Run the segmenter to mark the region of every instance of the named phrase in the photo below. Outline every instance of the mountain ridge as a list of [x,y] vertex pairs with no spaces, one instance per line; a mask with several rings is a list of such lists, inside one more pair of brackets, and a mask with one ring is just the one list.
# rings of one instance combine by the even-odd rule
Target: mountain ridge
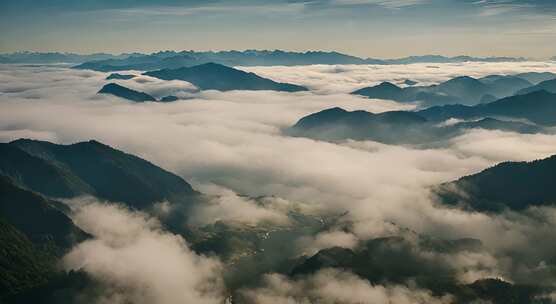
[[[43,141],[20,139],[6,144],[0,144],[0,154],[4,160],[7,156],[11,157],[0,164],[0,173],[9,176],[23,186],[47,196],[70,198],[82,195],[91,195],[114,202],[121,202],[132,208],[142,209],[152,207],[152,204],[164,201],[187,205],[196,200],[199,195],[185,180],[178,176],[136,156],[118,150],[94,140],[67,145],[59,145]],[[49,180],[56,180],[60,187],[49,187]],[[43,168],[40,175],[32,175],[34,168]],[[29,160],[33,161],[33,167],[28,167]]]
[[556,93],[556,77],[555,79],[543,81],[533,86],[519,90],[516,94],[521,95],[543,90],[552,93]]
[[556,94],[541,90],[522,95],[516,95],[500,99],[490,103],[471,106],[458,104],[454,105],[449,105],[435,106],[416,112],[420,115],[431,121],[441,122],[450,118],[467,119],[490,116],[491,117],[507,117],[515,119],[525,119],[537,124],[548,126],[552,126],[556,125]]
[[[480,103],[514,95],[520,90],[536,86],[528,80],[512,75],[490,75],[478,79],[467,76],[458,76],[438,84],[426,86],[410,86],[403,88],[389,82],[383,82],[375,86],[365,87],[351,92],[351,94],[364,96],[368,98],[388,99],[400,102],[419,102],[426,106],[449,104],[475,105]],[[543,75],[529,73],[529,78],[542,78]]]
[[[490,103],[473,106],[457,105],[436,106],[420,111],[392,111],[375,114],[364,111],[347,111],[338,107],[331,108],[307,115],[301,118],[292,126],[284,130],[285,135],[305,137],[327,141],[334,141],[350,139],[355,140],[372,140],[387,144],[402,144],[425,145],[444,140],[460,135],[470,129],[481,129],[507,131],[525,134],[533,134],[550,132],[546,128],[556,124],[556,94],[552,94],[545,91],[538,91],[525,95],[518,95],[501,99]],[[459,122],[444,124],[450,118],[465,120]],[[524,119],[532,122],[530,123],[519,121]]]
[[183,67],[176,69],[165,69],[153,71],[142,74],[164,80],[181,80],[190,82],[201,90],[206,90],[213,89],[221,91],[238,90],[269,90],[291,92],[307,91],[307,88],[293,84],[276,82],[272,80],[258,76],[255,73],[247,72],[219,64],[211,62],[191,67]]
[[556,154],[546,158],[532,161],[514,162],[509,161],[500,163],[475,174],[468,175],[451,182],[440,185],[435,190],[444,204],[457,205],[477,211],[500,212],[507,209],[516,210],[523,210],[532,206],[556,206],[556,183]]
[[210,62],[233,66],[274,66],[278,65],[285,66],[320,64],[376,64],[381,65],[423,63],[437,63],[478,62],[509,62],[524,61],[528,59],[521,57],[484,57],[458,56],[450,57],[438,55],[411,56],[402,58],[386,59],[366,58],[354,56],[333,51],[312,51],[300,52],[277,50],[246,50],[242,51],[231,50],[227,51],[161,51],[148,54],[141,54],[135,53],[123,58],[111,58],[104,60],[86,61],[74,67],[80,69],[90,69],[99,71],[138,70],[152,70],[192,66]]
[[146,93],[134,90],[120,85],[116,83],[108,83],[101,88],[98,92],[98,94],[105,94],[114,95],[114,96],[133,101],[137,102],[158,101],[154,97]]

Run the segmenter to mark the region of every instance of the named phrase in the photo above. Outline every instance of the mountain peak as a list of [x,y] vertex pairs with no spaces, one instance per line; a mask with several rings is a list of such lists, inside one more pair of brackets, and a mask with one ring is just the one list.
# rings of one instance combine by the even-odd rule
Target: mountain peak
[[96,147],[108,148],[113,149],[113,148],[108,145],[105,144],[94,139],[91,139],[91,140],[79,142],[78,142],[71,145],[82,145]]
[[115,83],[111,83],[104,85],[100,91],[97,92],[100,94],[108,94],[133,101],[138,102],[152,101],[156,101],[156,99],[150,95],[143,92],[136,91],[125,87]]
[[474,84],[481,85],[482,83],[478,80],[472,77],[468,76],[460,76],[453,78],[443,83],[444,84],[456,83],[469,84]]
[[516,94],[520,95],[529,93],[537,91],[543,91],[551,93],[556,93],[556,77],[555,79],[547,80],[541,82],[536,85],[532,86],[519,90]]
[[230,69],[234,69],[218,63],[212,62],[208,62],[206,63],[195,66],[198,68],[204,67],[217,68]]
[[386,82],[383,82],[376,86],[374,87],[380,88],[378,87],[389,88],[395,89],[399,89],[401,88],[396,85],[390,82],[384,81]]
[[334,107],[332,108],[326,109],[319,112],[317,112],[321,114],[328,113],[347,113],[348,111],[340,107]]
[[389,99],[393,100],[400,101],[404,100],[405,95],[403,89],[390,82],[383,82],[378,85],[371,87],[366,87],[355,91],[350,94],[362,95],[370,98]]
[[4,145],[15,148],[18,152],[11,156],[4,152],[2,158],[12,157],[10,161],[0,162],[0,172],[12,172],[11,176],[22,177],[21,181],[29,188],[49,196],[69,198],[79,195],[88,194],[112,201],[122,202],[132,207],[137,208],[149,207],[154,203],[166,200],[173,202],[189,201],[189,196],[197,194],[189,184],[180,177],[154,165],[146,160],[113,148],[96,140],[92,140],[66,145],[59,145],[43,141],[27,140],[16,140]]
[[104,79],[109,80],[116,79],[123,80],[128,80],[133,78],[136,77],[135,75],[127,74],[112,73]]
[[189,67],[183,67],[176,69],[165,69],[143,73],[145,75],[165,80],[183,80],[191,83],[202,90],[217,90],[221,91],[240,90],[268,90],[290,92],[307,91],[307,88],[293,84],[276,82],[270,79],[261,77],[253,73],[247,72],[217,63],[211,62]]

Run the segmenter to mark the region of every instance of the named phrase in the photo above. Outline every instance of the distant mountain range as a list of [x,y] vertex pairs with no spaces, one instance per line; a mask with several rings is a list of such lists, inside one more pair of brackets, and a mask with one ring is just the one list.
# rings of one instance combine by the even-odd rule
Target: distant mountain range
[[[294,125],[285,131],[288,135],[307,137],[321,140],[334,141],[349,139],[360,140],[371,140],[389,144],[426,144],[447,139],[461,134],[466,130],[479,128],[483,129],[509,131],[523,133],[535,133],[544,132],[544,126],[556,126],[556,95],[545,91],[537,91],[524,95],[518,95],[501,99],[491,103],[473,106],[455,105],[438,106],[415,112],[409,111],[397,111],[375,114],[364,111],[354,111],[350,112],[337,107],[325,110],[303,117]],[[466,121],[449,124],[440,124],[451,118],[462,119]],[[519,122],[515,120],[528,120],[532,123]]]
[[437,188],[437,192],[444,203],[457,205],[470,209],[481,211],[491,211],[498,212],[507,209],[522,210],[532,206],[556,206],[556,154],[545,159],[529,162],[504,162],[476,174],[464,177],[450,183],[443,184]]
[[556,126],[556,94],[542,90],[522,95],[518,95],[507,97],[490,103],[471,106],[459,105],[451,105],[437,106],[416,112],[421,116],[432,122],[441,122],[451,118],[462,119],[468,120],[489,117],[498,117],[522,120],[527,120],[533,123],[546,126]]
[[81,63],[75,68],[84,69],[90,69],[99,71],[142,70],[148,71],[162,69],[173,69],[183,67],[188,67],[205,63],[212,62],[230,66],[267,66],[282,65],[286,66],[320,64],[378,64],[382,65],[395,64],[428,63],[452,63],[473,61],[474,62],[506,62],[525,61],[527,58],[499,57],[484,57],[484,58],[465,56],[448,57],[437,55],[414,56],[395,59],[384,59],[362,58],[335,52],[316,51],[300,52],[293,52],[278,50],[247,50],[245,51],[183,51],[179,52],[171,51],[164,51],[148,54],[135,53],[118,55],[102,54],[81,55],[69,53],[46,53],[24,52],[5,54],[0,54],[0,63]]
[[[191,83],[201,90],[217,90],[221,91],[240,90],[267,90],[289,92],[309,91],[305,87],[293,84],[276,82],[272,80],[258,76],[255,73],[247,72],[222,65],[214,63],[207,63],[196,66],[173,69],[166,69],[148,72],[142,74],[152,77],[158,78],[164,80],[183,80]],[[108,83],[101,88],[98,92],[100,94],[108,94],[136,102],[146,102],[150,101],[171,102],[178,100],[179,98],[173,95],[163,97],[159,100],[149,94],[128,88],[116,83]],[[105,79],[128,80],[132,75],[125,75],[114,73]]]
[[549,72],[525,72],[527,73],[522,73],[514,75],[516,77],[524,79],[536,85],[537,84],[544,81],[554,79],[556,78],[556,74]]
[[522,94],[544,89],[551,92],[556,92],[556,74],[547,72],[541,73],[532,72],[515,75],[491,75],[478,79],[466,76],[457,77],[441,83],[437,85],[425,86],[412,86],[404,88],[399,87],[389,82],[384,82],[376,86],[362,88],[352,92],[352,94],[365,96],[369,98],[386,99],[402,102],[419,102],[426,106],[450,104],[455,104],[474,105],[480,103],[487,103],[503,97],[511,96],[515,94]]
[[145,75],[165,80],[183,80],[191,83],[202,90],[210,90],[210,89],[222,91],[237,90],[269,90],[290,92],[307,91],[308,89],[304,87],[287,83],[279,83],[259,76],[253,73],[246,72],[219,64],[213,63],[207,63],[191,67],[184,67],[177,69],[165,69],[143,73]]
[[556,77],[555,79],[543,81],[538,84],[534,86],[522,89],[518,91],[517,90],[517,94],[527,94],[536,91],[544,90],[548,92],[555,93],[556,93]]

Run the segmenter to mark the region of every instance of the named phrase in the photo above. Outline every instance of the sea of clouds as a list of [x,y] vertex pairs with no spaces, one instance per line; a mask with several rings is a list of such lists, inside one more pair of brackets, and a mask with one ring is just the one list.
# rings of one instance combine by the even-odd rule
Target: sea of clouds
[[[519,282],[542,278],[555,285],[556,278],[541,266],[555,251],[556,208],[533,208],[525,212],[490,215],[446,208],[439,205],[429,191],[432,186],[478,172],[502,161],[540,159],[556,153],[556,136],[548,134],[521,134],[497,131],[473,130],[451,140],[442,147],[425,149],[408,146],[391,146],[369,141],[350,141],[331,143],[285,136],[282,131],[307,114],[336,106],[351,110],[365,110],[377,113],[392,110],[411,110],[414,105],[364,98],[348,94],[352,90],[384,81],[403,82],[406,78],[430,85],[460,75],[480,76],[535,71],[556,71],[555,63],[521,62],[508,63],[420,64],[392,66],[356,65],[242,68],[268,78],[308,86],[311,92],[288,93],[264,91],[199,91],[191,84],[181,81],[164,81],[144,76],[115,82],[156,96],[175,95],[186,99],[171,103],[133,103],[111,96],[97,94],[109,73],[69,69],[65,66],[0,66],[0,141],[5,142],[24,137],[65,144],[94,139],[146,159],[183,177],[198,190],[218,197],[183,221],[201,225],[219,220],[254,225],[262,221],[288,225],[287,211],[294,207],[309,212],[335,213],[347,211],[346,220],[354,224],[349,231],[330,231],[296,242],[300,253],[310,253],[332,246],[354,247],[359,240],[397,234],[400,227],[442,238],[479,238],[488,250],[481,254],[449,257],[463,283],[485,276],[496,276]],[[187,240],[163,230],[155,218],[111,204],[89,200],[74,205],[74,221],[95,238],[76,247],[65,259],[68,269],[83,269],[98,278],[118,287],[106,298],[106,302],[171,303],[179,302],[214,303],[226,297],[219,276],[221,265],[217,257],[203,257],[188,249]],[[375,297],[376,302],[443,303],[448,299],[433,297],[426,291],[397,286],[373,286],[348,273],[326,270],[306,279],[293,281],[276,274],[267,274],[264,287],[242,291],[254,303],[288,303],[309,301],[359,303],[363,297]],[[272,201],[262,205],[247,197],[272,196]],[[160,261],[160,267],[143,268],[143,266]],[[350,287],[354,293],[344,293]]]

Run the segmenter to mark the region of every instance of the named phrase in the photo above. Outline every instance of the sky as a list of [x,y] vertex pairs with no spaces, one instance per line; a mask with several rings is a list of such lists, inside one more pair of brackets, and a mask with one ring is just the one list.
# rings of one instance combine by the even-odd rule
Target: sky
[[487,56],[522,56],[534,58],[548,58],[556,56],[556,1],[552,0],[273,0],[149,0],[124,0],[120,1],[98,0],[46,0],[42,1],[24,0],[1,0],[0,8],[0,52],[29,51],[62,51],[82,53],[105,52],[113,53],[130,52],[152,52],[162,50],[209,50],[280,49],[297,51],[316,50],[333,50],[363,57],[388,58],[428,54]]

